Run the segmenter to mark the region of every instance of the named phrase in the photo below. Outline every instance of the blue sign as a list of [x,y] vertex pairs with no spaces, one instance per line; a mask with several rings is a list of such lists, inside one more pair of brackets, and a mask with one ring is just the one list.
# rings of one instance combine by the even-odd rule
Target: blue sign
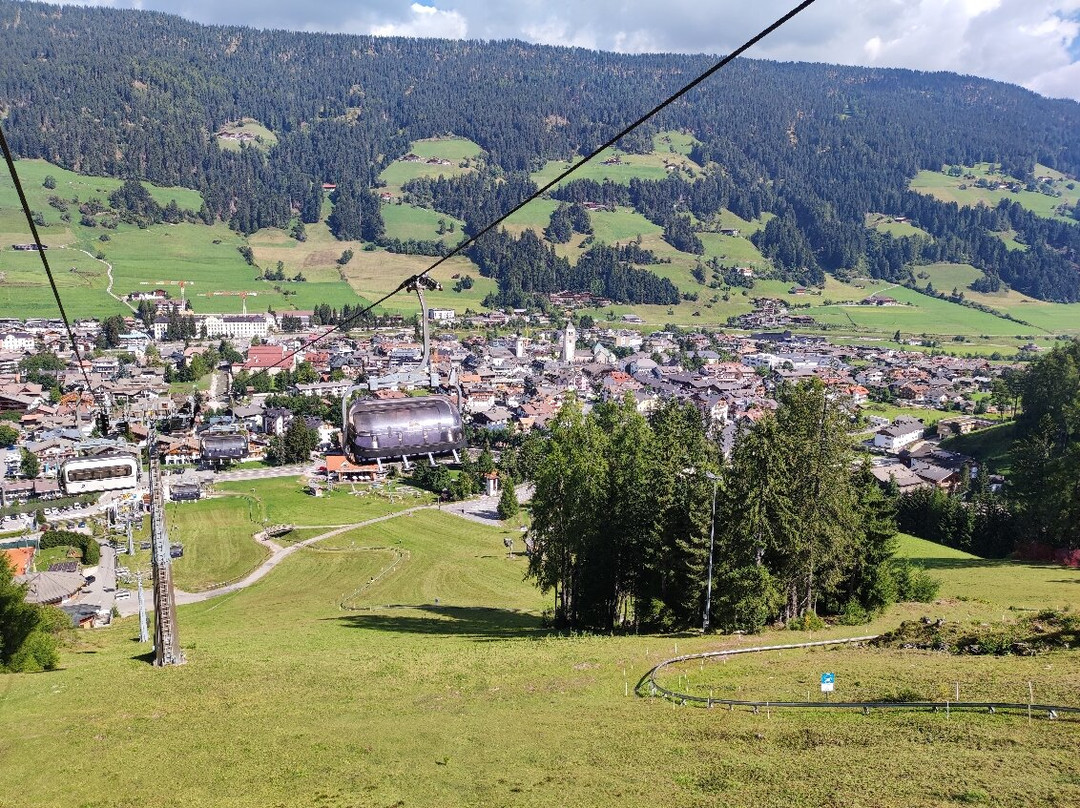
[[821,692],[825,693],[834,692],[835,674],[830,672],[821,674]]

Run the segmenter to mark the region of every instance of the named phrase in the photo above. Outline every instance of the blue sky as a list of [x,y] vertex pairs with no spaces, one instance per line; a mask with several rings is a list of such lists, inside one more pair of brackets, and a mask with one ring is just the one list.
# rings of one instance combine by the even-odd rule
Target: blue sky
[[[737,46],[796,4],[797,0],[713,0],[665,0],[661,3],[624,0],[437,0],[321,0],[305,3],[283,0],[85,0],[82,4],[160,10],[201,22],[325,32],[479,39],[518,39],[538,43],[568,45],[632,53],[643,52],[724,53]],[[1016,83],[1051,97],[1080,98],[1080,0],[818,0],[814,5],[747,55],[763,58],[950,71]]]

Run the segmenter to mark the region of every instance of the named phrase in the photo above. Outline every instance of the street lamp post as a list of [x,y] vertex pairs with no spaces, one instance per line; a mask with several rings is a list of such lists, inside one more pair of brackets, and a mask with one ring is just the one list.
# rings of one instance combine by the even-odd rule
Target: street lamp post
[[719,476],[711,472],[706,472],[706,477],[714,482],[713,491],[710,528],[710,542],[708,558],[706,590],[706,594],[702,626],[703,634],[708,632],[710,621],[712,580],[713,576],[713,560],[715,533],[716,505]]

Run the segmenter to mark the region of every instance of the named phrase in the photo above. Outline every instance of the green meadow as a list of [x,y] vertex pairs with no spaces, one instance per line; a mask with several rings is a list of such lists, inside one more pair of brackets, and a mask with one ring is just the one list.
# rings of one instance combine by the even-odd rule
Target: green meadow
[[909,337],[923,334],[945,337],[960,335],[1020,336],[1038,333],[1038,329],[1007,320],[975,309],[958,305],[899,286],[880,288],[880,293],[896,299],[900,305],[879,306],[850,304],[814,305],[807,312],[820,323],[856,332],[865,331],[894,332],[898,330]]
[[[683,135],[682,138],[673,138],[674,151],[664,149],[643,155],[626,153],[612,146],[601,152],[567,178],[564,183],[579,179],[590,179],[600,182],[606,180],[627,185],[633,179],[657,180],[666,177],[673,166],[692,177],[703,171],[679,147],[688,152],[689,147]],[[548,161],[544,167],[532,174],[532,179],[538,186],[543,187],[575,164],[579,157],[570,162],[559,160]]]
[[[1054,179],[1054,188],[1062,195],[1054,196],[1035,191],[1023,190],[1016,192],[975,187],[974,181],[960,177],[952,177],[941,171],[920,171],[910,183],[911,190],[929,194],[944,202],[955,202],[962,206],[974,206],[980,204],[994,207],[1003,199],[1014,201],[1036,214],[1046,217],[1072,221],[1056,212],[1056,208],[1064,203],[1071,207],[1080,199],[1080,191],[1073,180],[1060,173],[1041,165],[1035,165],[1035,176],[1048,176]],[[981,163],[971,167],[963,167],[964,173],[969,173],[992,182],[1012,180],[999,174],[988,174],[989,163]]]
[[268,151],[278,143],[277,136],[263,124],[253,118],[245,118],[226,124],[217,133],[217,142],[219,147],[225,150],[240,151],[242,142],[236,137],[243,134],[250,135],[253,139],[248,142],[255,147],[263,151]]
[[[405,161],[400,159],[395,160],[382,171],[379,178],[385,185],[386,190],[396,195],[401,194],[401,186],[410,180],[423,177],[432,178],[457,176],[473,170],[471,166],[462,167],[462,164],[482,158],[484,152],[476,143],[464,138],[450,137],[413,141],[409,150],[423,160],[418,162]],[[447,165],[425,163],[428,159],[449,161]]]
[[964,293],[965,298],[985,305],[1031,324],[1032,328],[1027,329],[1025,333],[1031,333],[1033,329],[1050,334],[1080,334],[1080,305],[1046,302],[1029,297],[1004,286],[997,293],[981,293],[973,291],[966,286],[983,275],[979,270],[967,264],[947,264],[943,263],[914,267],[920,282],[930,280],[939,291],[949,292],[955,287]]
[[[753,637],[564,635],[546,630],[539,615],[552,601],[523,579],[527,559],[507,556],[502,539],[520,535],[428,509],[344,533],[298,551],[249,589],[178,609],[178,629],[188,664],[158,671],[151,666],[132,617],[105,630],[78,632],[55,673],[0,677],[0,806],[253,806],[280,805],[358,806],[838,806],[1069,805],[1080,801],[1080,720],[971,713],[763,711],[699,709],[634,695],[634,684],[654,664],[677,653],[871,634],[924,615],[966,622],[1008,620],[1021,609],[1080,607],[1080,572],[1049,566],[991,562],[904,536],[901,549],[943,581],[935,604],[900,604],[871,624],[812,633],[772,631]],[[847,648],[831,651],[782,651],[673,671],[673,681],[696,691],[802,698],[825,670],[836,671],[838,695],[947,694],[959,685],[962,695],[1024,701],[1029,680],[1038,699],[1075,703],[1080,674],[1073,650],[1030,658],[958,657],[914,651]],[[262,484],[217,501],[235,508],[237,525],[264,512],[317,522],[360,515],[331,499],[299,508],[296,480]],[[169,510],[171,521],[196,512],[183,507]]]
[[897,221],[894,217],[878,213],[872,213],[866,215],[866,227],[888,234],[896,238],[916,236],[929,237],[928,233],[906,221]]

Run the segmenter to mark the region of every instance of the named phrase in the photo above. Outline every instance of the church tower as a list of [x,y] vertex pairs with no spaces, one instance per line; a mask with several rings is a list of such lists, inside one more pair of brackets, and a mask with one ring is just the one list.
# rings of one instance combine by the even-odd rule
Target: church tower
[[567,363],[573,363],[576,349],[576,330],[572,322],[568,320],[564,332],[562,360]]

